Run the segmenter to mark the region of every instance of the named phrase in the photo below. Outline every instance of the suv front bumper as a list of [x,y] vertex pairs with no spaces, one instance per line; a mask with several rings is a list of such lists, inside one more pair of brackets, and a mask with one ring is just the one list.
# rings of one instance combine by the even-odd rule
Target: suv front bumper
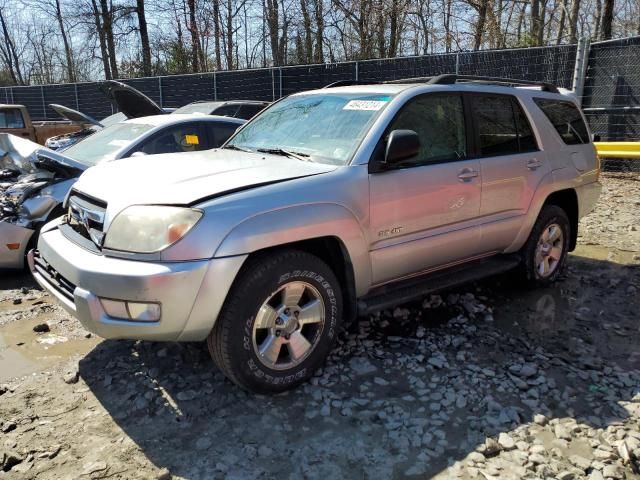
[[[162,341],[197,341],[205,339],[211,330],[231,286],[246,257],[242,256],[184,262],[152,262],[128,260],[102,256],[88,251],[70,241],[57,228],[41,234],[38,244],[38,250],[29,252],[28,259],[30,269],[38,283],[55,297],[67,311],[79,319],[86,329],[104,338],[121,338]],[[155,322],[126,320],[111,317],[104,310],[99,298],[123,301],[159,303],[161,308],[161,319]]]

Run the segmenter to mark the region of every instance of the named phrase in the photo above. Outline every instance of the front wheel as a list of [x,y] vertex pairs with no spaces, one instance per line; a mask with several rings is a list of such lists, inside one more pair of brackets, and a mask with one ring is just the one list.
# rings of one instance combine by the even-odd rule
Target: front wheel
[[208,347],[214,361],[226,376],[241,387],[257,392],[277,392],[291,388],[307,380],[324,361],[330,350],[337,335],[342,313],[342,302],[340,285],[331,269],[320,259],[305,252],[287,250],[266,255],[250,260],[241,273],[230,292],[224,307],[208,339]]
[[569,220],[565,211],[560,207],[553,205],[545,205],[541,211],[522,252],[523,256],[523,268],[526,279],[533,285],[545,286],[556,280],[562,269],[568,252],[571,229]]

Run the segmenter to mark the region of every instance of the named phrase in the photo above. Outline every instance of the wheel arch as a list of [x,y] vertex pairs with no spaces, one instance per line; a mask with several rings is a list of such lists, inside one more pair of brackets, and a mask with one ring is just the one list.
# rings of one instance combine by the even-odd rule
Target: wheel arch
[[569,219],[571,230],[571,236],[569,240],[569,251],[575,250],[577,242],[578,223],[579,213],[578,198],[575,189],[571,188],[555,191],[548,195],[543,204],[542,208],[547,205],[554,205],[563,209],[566,213]]

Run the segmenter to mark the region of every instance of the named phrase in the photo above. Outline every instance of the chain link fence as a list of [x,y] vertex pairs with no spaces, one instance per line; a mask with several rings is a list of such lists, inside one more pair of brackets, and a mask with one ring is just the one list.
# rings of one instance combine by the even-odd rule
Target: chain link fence
[[[583,106],[592,130],[604,140],[640,140],[640,36],[617,40],[587,44],[466,52],[385,59],[216,72],[123,80],[123,82],[137,88],[165,108],[175,108],[197,100],[216,100],[249,99],[272,101],[296,92],[318,88],[339,80],[382,81],[454,73],[542,81],[582,92]],[[57,103],[82,111],[98,120],[115,112],[113,106],[99,90],[97,81],[73,84],[15,87],[0,87],[0,101],[26,105],[34,121],[60,120],[48,104]],[[640,171],[640,160],[605,160],[605,167],[611,169]]]

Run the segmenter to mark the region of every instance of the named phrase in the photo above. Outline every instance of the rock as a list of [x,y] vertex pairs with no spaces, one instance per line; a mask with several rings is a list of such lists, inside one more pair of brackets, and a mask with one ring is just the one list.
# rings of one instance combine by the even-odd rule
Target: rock
[[198,396],[196,392],[192,390],[183,390],[185,391],[181,391],[176,395],[176,399],[180,401],[189,401],[193,400]]
[[18,465],[24,461],[24,457],[15,451],[10,451],[8,452],[0,453],[0,471],[9,472],[14,466]]
[[538,453],[534,453],[530,455],[529,456],[529,461],[533,463],[534,465],[538,465],[546,463],[546,461],[545,457]]
[[501,448],[498,442],[494,439],[489,437],[485,441],[484,448],[484,452],[481,453],[483,453],[487,456],[491,456],[496,454],[499,453]]
[[447,365],[446,357],[445,359],[442,355],[436,355],[438,356],[433,356],[429,358],[428,363],[433,366],[437,369],[441,369]]
[[585,471],[590,467],[591,463],[592,462],[588,459],[579,455],[571,455],[569,458],[569,462],[573,465],[582,470]]
[[0,396],[8,392],[9,390],[8,386],[6,385],[0,385]]
[[467,459],[476,463],[480,463],[485,462],[486,458],[482,453],[478,452],[471,452],[467,457]]
[[272,455],[273,454],[273,450],[269,447],[265,445],[261,445],[258,449],[258,455],[261,457],[268,457]]
[[599,470],[593,470],[589,476],[588,479],[591,480],[605,480],[603,475],[602,474]]
[[324,404],[321,409],[320,412],[321,416],[326,417],[330,416],[331,412],[331,408],[329,404]]
[[358,376],[365,375],[375,372],[377,369],[367,358],[361,357],[354,357],[350,360],[349,365],[352,371]]
[[569,440],[571,439],[571,435],[567,429],[562,425],[561,424],[557,424],[554,429],[554,433],[555,435],[558,439]]
[[624,477],[624,473],[623,473],[618,465],[605,465],[605,466],[602,471],[602,475],[606,478],[612,478],[617,480],[619,479],[623,479]]
[[171,480],[172,478],[173,477],[168,468],[167,469],[166,467],[161,469],[158,473],[156,477],[156,480]]
[[33,331],[37,333],[43,333],[50,332],[50,328],[48,324],[46,323],[41,323],[43,324],[38,324],[33,327]]
[[389,382],[383,378],[379,377],[375,377],[374,379],[374,383],[380,386],[385,386],[389,385]]
[[501,447],[505,450],[511,450],[515,448],[515,443],[514,439],[508,434],[503,432],[499,434],[498,441],[498,442]]
[[22,299],[20,298],[16,298],[13,300],[13,304],[16,305],[22,304]]
[[205,437],[201,437],[196,441],[195,446],[196,450],[203,451],[209,449],[209,448],[212,444],[212,442],[209,438]]
[[70,384],[74,384],[78,382],[79,378],[79,372],[76,370],[72,370],[74,371],[69,371],[63,375],[63,379],[65,383]]
[[535,414],[533,418],[534,423],[535,423],[542,426],[546,425],[548,422],[548,420],[546,416],[541,414]]
[[30,288],[25,287],[21,287],[20,292],[24,295],[28,294],[30,290],[28,289]]
[[594,457],[595,458],[599,460],[613,460],[617,458],[617,456],[614,452],[606,450],[601,448],[597,448],[593,453]]
[[16,429],[17,427],[16,423],[12,421],[10,421],[6,423],[2,423],[2,421],[0,421],[0,425],[3,433],[8,433]]
[[570,471],[563,471],[557,474],[556,479],[558,480],[574,480],[576,477],[575,473]]
[[107,469],[107,464],[103,461],[95,461],[97,462],[92,462],[84,464],[83,468],[82,475],[86,475],[88,476],[93,473],[103,471]]

